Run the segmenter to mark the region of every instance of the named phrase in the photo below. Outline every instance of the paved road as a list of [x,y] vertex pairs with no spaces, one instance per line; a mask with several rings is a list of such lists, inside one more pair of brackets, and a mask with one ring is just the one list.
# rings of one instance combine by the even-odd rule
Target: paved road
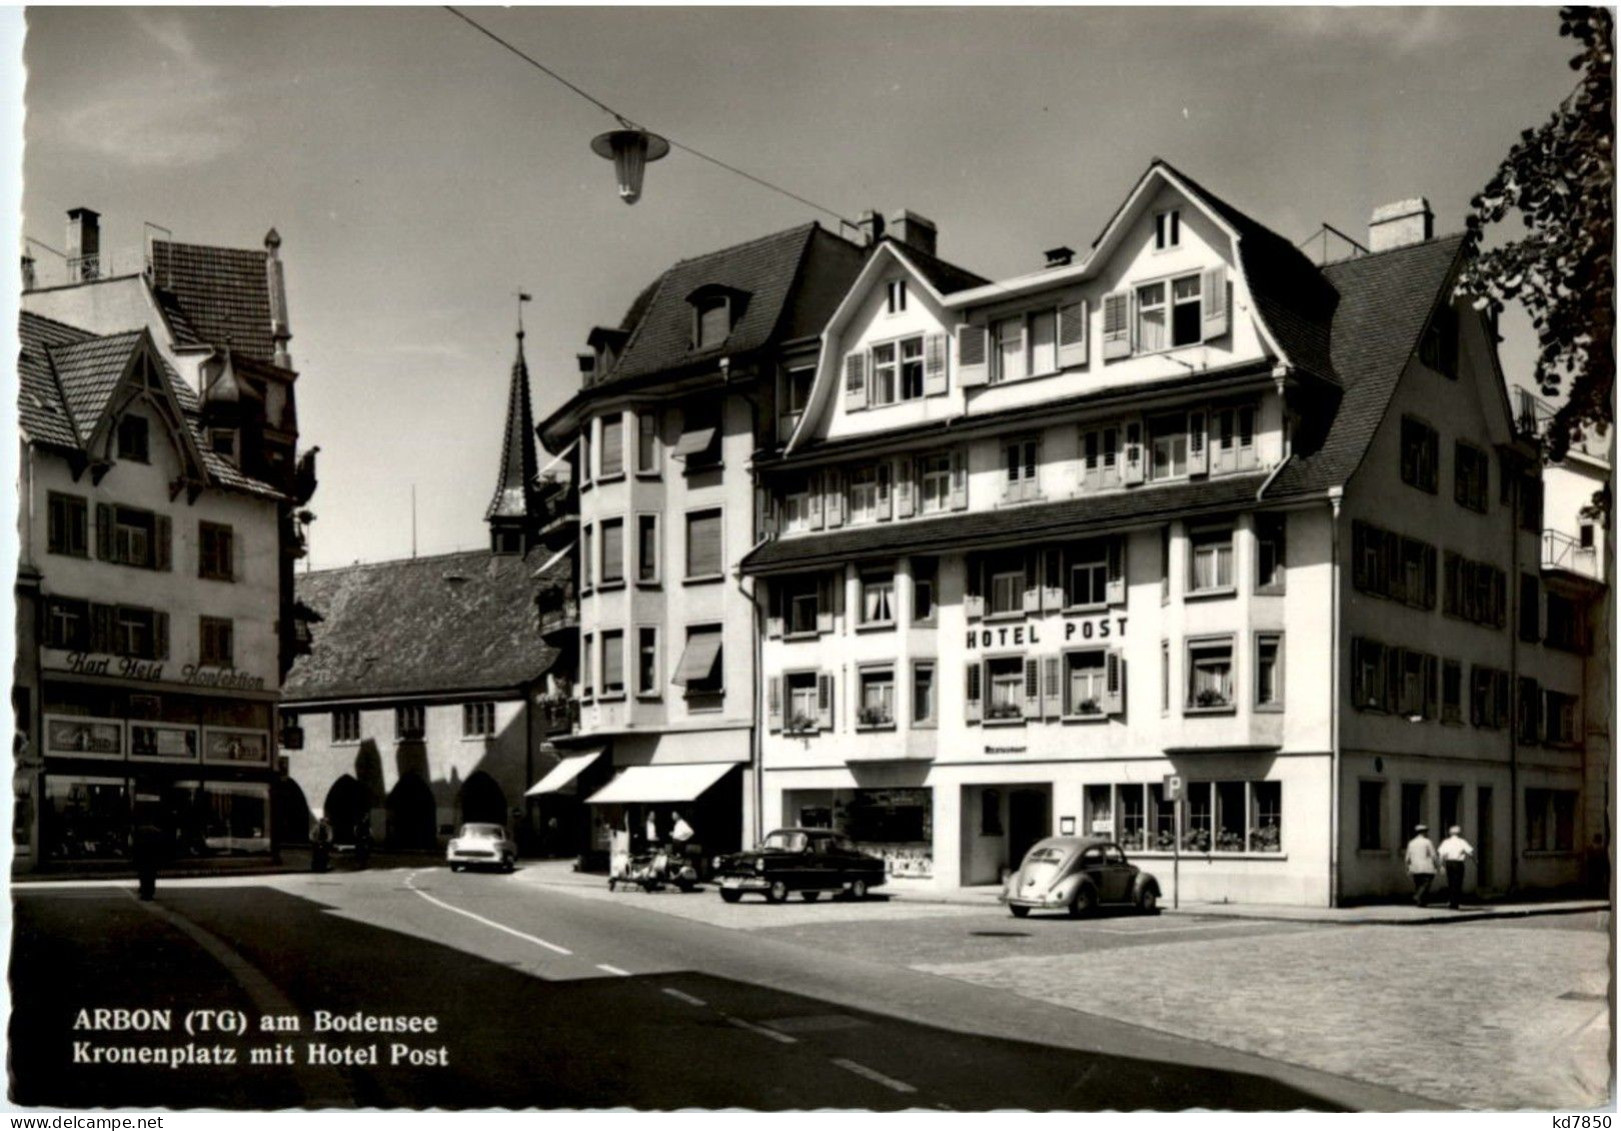
[[[12,1088],[20,1104],[60,1106],[678,1107],[1040,1109],[1421,1107],[1422,1099],[895,965],[882,948],[865,954],[792,937],[792,926],[737,931],[680,915],[649,913],[665,897],[718,908],[713,894],[587,898],[502,876],[460,874],[436,868],[249,880],[164,883],[156,904],[142,905],[116,885],[14,888]],[[212,1042],[183,1034],[74,1032],[75,1010],[80,1007],[174,1007],[240,1009],[255,1026],[261,1016],[297,1015],[304,1029],[235,1040],[239,1053],[291,1043],[298,1064],[163,1067],[72,1063],[76,1044],[134,1047]],[[924,927],[957,933],[956,957],[972,959],[980,945],[1017,943],[972,925],[992,918],[976,908],[949,915],[878,904],[854,910],[899,938]],[[333,1036],[308,1031],[317,1009],[437,1018],[437,1034]],[[378,1050],[382,1064],[310,1065],[310,1043]],[[420,1059],[442,1048],[447,1066],[386,1064],[396,1041]],[[1136,946],[1133,933],[1109,934],[1106,920],[1085,936]]]

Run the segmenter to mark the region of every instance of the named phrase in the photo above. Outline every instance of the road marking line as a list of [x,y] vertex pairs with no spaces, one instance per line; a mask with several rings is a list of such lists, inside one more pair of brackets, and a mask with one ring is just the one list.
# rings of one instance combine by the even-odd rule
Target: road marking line
[[727,1021],[737,1027],[756,1033],[785,1044],[798,1043],[797,1038],[744,1020],[730,1015],[721,1014]]
[[849,1071],[901,1093],[914,1093],[918,1090],[911,1085],[899,1080],[887,1076],[875,1070],[856,1062],[841,1058],[832,1058],[833,1063]]
[[518,938],[566,956],[572,955],[572,951],[532,935],[527,934],[467,910],[457,907],[415,887],[414,879],[417,872],[413,872],[406,877],[406,886],[416,894],[433,904]]
[[631,976],[630,972],[608,964],[597,964],[597,968],[614,975],[627,977]]
[[701,999],[674,988],[666,987],[662,989],[664,993],[689,1004],[700,1007],[707,1006],[707,1003]]

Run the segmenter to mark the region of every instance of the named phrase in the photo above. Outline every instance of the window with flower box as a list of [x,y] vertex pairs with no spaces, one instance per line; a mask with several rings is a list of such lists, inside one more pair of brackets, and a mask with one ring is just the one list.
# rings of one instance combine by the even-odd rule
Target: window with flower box
[[989,695],[985,711],[985,721],[1011,721],[1024,719],[1026,664],[1022,656],[995,657],[984,662]]
[[893,664],[884,666],[865,667],[860,670],[860,696],[857,719],[858,729],[892,728],[895,722],[894,703],[895,684]]
[[1234,707],[1233,644],[1231,636],[1189,639],[1187,649],[1188,689],[1185,707],[1188,712],[1219,711],[1230,710]]
[[1067,653],[1065,657],[1067,704],[1066,715],[1078,718],[1102,718],[1107,713],[1111,700],[1108,683],[1108,649],[1092,649]]

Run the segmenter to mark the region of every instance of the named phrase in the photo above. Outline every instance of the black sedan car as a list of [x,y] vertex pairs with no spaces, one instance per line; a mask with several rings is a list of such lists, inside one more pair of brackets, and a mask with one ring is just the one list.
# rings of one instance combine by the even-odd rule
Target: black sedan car
[[1083,916],[1104,904],[1124,904],[1149,914],[1156,913],[1160,891],[1156,878],[1129,862],[1118,844],[1101,837],[1056,836],[1038,841],[1026,854],[1019,870],[1010,877],[1004,896],[1014,917],[1023,918],[1032,910],[1062,910],[1073,916]]
[[735,904],[747,891],[762,894],[770,902],[783,903],[793,891],[809,902],[824,892],[847,892],[851,898],[864,899],[870,889],[886,882],[883,860],[856,849],[844,836],[826,829],[786,828],[772,831],[756,849],[716,858],[714,876],[723,900]]

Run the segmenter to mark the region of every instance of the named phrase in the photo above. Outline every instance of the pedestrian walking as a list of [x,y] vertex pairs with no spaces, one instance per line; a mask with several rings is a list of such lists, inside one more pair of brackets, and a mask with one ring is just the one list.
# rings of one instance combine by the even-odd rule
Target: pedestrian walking
[[1414,826],[1414,835],[1406,846],[1405,855],[1406,864],[1414,885],[1414,903],[1421,907],[1427,906],[1428,895],[1438,870],[1438,857],[1435,845],[1427,836],[1428,826],[1421,823]]
[[1438,855],[1444,867],[1447,879],[1449,907],[1453,910],[1460,910],[1459,900],[1462,892],[1466,861],[1474,856],[1474,849],[1461,834],[1461,826],[1453,825],[1449,830],[1447,838],[1439,845]]
[[139,825],[134,832],[133,854],[138,878],[138,899],[148,902],[154,898],[160,856],[162,852],[163,831],[149,823]]
[[650,807],[646,815],[645,830],[646,843],[649,849],[658,843],[658,833],[654,810]]
[[315,829],[311,863],[312,871],[325,873],[329,869],[333,838],[333,832],[331,824],[327,817],[323,815],[319,820]]

